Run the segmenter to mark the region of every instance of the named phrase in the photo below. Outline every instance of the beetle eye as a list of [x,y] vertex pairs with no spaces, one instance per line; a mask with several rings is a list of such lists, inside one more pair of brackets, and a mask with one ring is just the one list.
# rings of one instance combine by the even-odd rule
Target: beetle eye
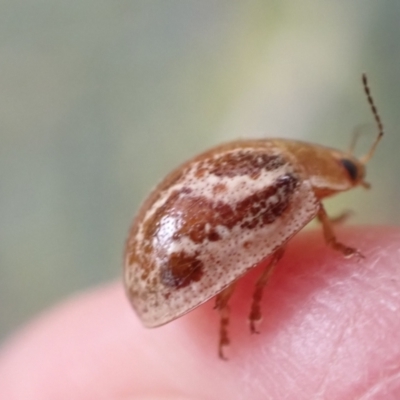
[[347,159],[341,159],[340,161],[341,163],[347,171],[350,177],[353,181],[357,180],[358,176],[358,170],[356,165],[351,161]]

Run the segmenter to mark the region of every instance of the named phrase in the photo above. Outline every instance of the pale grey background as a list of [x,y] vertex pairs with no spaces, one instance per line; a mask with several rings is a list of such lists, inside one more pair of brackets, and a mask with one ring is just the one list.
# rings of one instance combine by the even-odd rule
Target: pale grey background
[[300,138],[342,148],[348,147],[352,130],[360,123],[372,123],[360,147],[361,153],[371,143],[375,129],[360,83],[361,71],[368,71],[375,98],[385,123],[387,134],[369,168],[373,190],[367,193],[361,189],[343,196],[328,204],[332,213],[348,207],[358,212],[352,223],[400,223],[399,201],[400,197],[399,117],[400,83],[400,2],[364,0],[341,2],[328,0],[282,1],[227,1],[145,0],[124,1],[85,0],[53,1],[2,0],[0,7],[0,339],[36,313],[73,292],[119,277],[124,240],[134,212],[150,188],[174,165],[209,146],[231,138],[257,136],[282,136]]

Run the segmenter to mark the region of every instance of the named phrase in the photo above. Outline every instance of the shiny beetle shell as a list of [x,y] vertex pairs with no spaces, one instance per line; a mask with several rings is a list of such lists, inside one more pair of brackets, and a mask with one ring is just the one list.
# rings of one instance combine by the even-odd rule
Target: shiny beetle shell
[[[320,201],[324,198],[359,186],[369,187],[364,180],[366,163],[371,157],[383,133],[383,127],[371,97],[365,76],[363,76],[364,87],[379,129],[379,133],[368,154],[359,160],[352,155],[355,140],[349,151],[340,151],[317,145],[293,140],[279,139],[239,140],[218,146],[188,161],[167,176],[153,191],[141,207],[130,231],[125,250],[124,283],[130,301],[145,326],[156,327],[177,318],[217,295],[217,309],[223,311],[229,298],[234,282],[252,268],[271,255],[274,265],[282,255],[285,244],[310,221],[317,216],[321,223],[327,244],[347,256],[362,255],[355,249],[345,246],[336,240],[331,223]],[[257,294],[254,298],[250,318],[252,332],[256,331],[254,324],[260,317],[259,304],[262,288],[259,284]],[[221,313],[220,356],[224,357],[221,349],[229,342],[226,332],[227,317]]]
[[[191,160],[174,171],[153,191],[140,210],[131,230],[126,250],[125,267],[125,284],[132,304],[145,326],[152,327],[162,325],[182,315],[214,296],[284,244],[310,221],[315,217],[319,209],[319,199],[334,192],[347,190],[355,185],[342,161],[343,154],[334,150],[296,141],[279,139],[237,141],[219,146]],[[358,161],[349,159],[348,164],[357,165]],[[357,170],[363,171],[362,165]]]

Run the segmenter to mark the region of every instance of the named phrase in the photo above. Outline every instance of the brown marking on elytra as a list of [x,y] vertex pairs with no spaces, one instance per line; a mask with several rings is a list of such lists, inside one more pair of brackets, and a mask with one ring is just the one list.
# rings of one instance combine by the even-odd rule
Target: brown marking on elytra
[[190,283],[199,281],[203,274],[203,262],[199,259],[197,254],[188,254],[183,251],[176,253],[172,253],[161,266],[160,275],[162,284],[166,286],[178,289],[182,288],[190,284]]
[[[242,229],[250,229],[274,222],[285,210],[298,183],[297,178],[292,174],[287,174],[278,178],[274,184],[244,199],[233,207],[222,202],[213,202],[208,199],[192,197],[189,191],[183,188],[182,193],[178,190],[172,192],[170,196],[164,203],[143,226],[144,236],[156,237],[163,224],[163,216],[167,215],[171,218],[175,218],[177,229],[172,236],[172,241],[177,241],[186,236],[195,244],[201,244],[207,240],[211,242],[220,240],[221,236],[216,230],[217,225],[232,229],[239,224]],[[160,274],[161,284],[180,289],[201,278],[203,266],[197,255],[191,255],[184,252],[173,253],[168,257],[164,257]],[[147,276],[156,266],[143,254],[137,261],[146,266],[142,276]],[[149,287],[156,287],[157,281],[148,282]],[[150,240],[148,246],[153,246]],[[179,210],[178,214],[175,210]]]
[[[174,192],[172,197],[167,200],[164,205],[153,215],[154,221],[148,221],[147,225],[153,229],[152,235],[157,236],[157,230],[161,229],[163,224],[162,214],[176,219],[176,230],[173,236],[173,240],[178,240],[184,236],[189,237],[194,244],[200,244],[207,240],[216,241],[221,237],[214,229],[218,226],[223,226],[230,230],[239,225],[244,229],[253,229],[257,226],[273,223],[285,210],[299,181],[294,174],[287,174],[278,178],[275,183],[258,192],[256,192],[233,205],[218,201],[214,202],[204,197],[180,196],[178,192]],[[179,213],[174,212],[179,208]]]
[[[165,225],[174,221],[174,231],[169,240],[178,242],[185,237],[189,238],[193,244],[201,244],[207,241],[214,242],[221,240],[221,236],[217,229],[218,225],[230,230],[238,225],[243,229],[250,229],[274,222],[285,210],[298,183],[298,178],[293,174],[287,173],[277,178],[275,182],[267,187],[244,198],[236,204],[229,205],[221,201],[214,201],[205,197],[195,197],[187,186],[183,186],[178,189],[172,191],[164,202],[150,217],[143,221],[142,232],[144,238],[159,238],[160,232],[166,230]],[[174,254],[167,258],[160,252],[160,257],[164,259],[160,275],[162,284],[180,289],[199,279],[201,275],[200,260],[193,256],[182,253]],[[156,287],[158,281],[146,279],[156,268],[155,261],[147,256],[160,250],[154,247],[154,240],[147,240],[143,243],[135,243],[142,246],[142,252],[132,251],[129,259],[131,263],[135,262],[142,267],[142,277],[146,280],[150,290]],[[163,218],[168,215],[168,219]]]
[[211,240],[211,242],[220,240],[221,238],[220,234],[214,229],[211,229],[209,233],[208,231],[207,238],[210,242]]

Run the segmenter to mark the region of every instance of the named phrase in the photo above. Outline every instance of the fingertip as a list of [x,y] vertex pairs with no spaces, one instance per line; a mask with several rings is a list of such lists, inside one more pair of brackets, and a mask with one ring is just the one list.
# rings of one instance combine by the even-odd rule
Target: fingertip
[[259,335],[250,335],[248,316],[254,283],[261,271],[257,267],[243,278],[231,301],[230,333],[231,345],[226,353],[228,362],[221,361],[217,355],[218,316],[211,301],[183,317],[163,327],[150,330],[143,328],[129,305],[120,283],[93,290],[70,300],[39,318],[6,344],[0,356],[0,399],[78,399],[158,397],[166,393],[187,398],[241,398],[264,399],[266,393],[273,398],[313,398],[317,392],[321,398],[355,398],[372,387],[397,393],[398,379],[389,373],[399,366],[400,350],[398,312],[400,308],[399,253],[400,231],[396,228],[357,227],[337,230],[339,240],[360,250],[366,256],[365,260],[346,259],[326,246],[320,231],[303,232],[292,240],[265,291],[262,302],[263,321],[258,325]]

